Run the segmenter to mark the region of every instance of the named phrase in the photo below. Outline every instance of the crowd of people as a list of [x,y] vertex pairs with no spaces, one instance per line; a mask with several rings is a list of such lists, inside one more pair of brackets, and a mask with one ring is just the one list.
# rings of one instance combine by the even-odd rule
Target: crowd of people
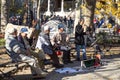
[[[33,15],[31,19],[28,18],[28,13],[25,13],[25,14],[22,21],[20,17],[14,17],[10,18],[8,25],[7,25],[5,33],[5,39],[6,43],[5,45],[6,49],[9,53],[12,60],[16,62],[17,61],[27,62],[30,66],[32,74],[34,78],[42,77],[46,77],[47,73],[48,74],[45,68],[45,67],[46,55],[48,55],[52,61],[52,63],[53,67],[57,68],[61,68],[65,65],[73,62],[71,59],[70,52],[71,54],[71,46],[69,42],[70,38],[70,33],[73,33],[74,24],[74,20],[70,17],[65,17],[67,16],[62,17],[58,16],[52,16],[48,17],[44,16],[41,17],[41,22],[40,26],[46,23],[47,21],[52,20],[57,20],[66,25],[67,25],[67,29],[66,32],[63,25],[59,25],[57,26],[58,30],[53,36],[51,40],[50,35],[50,26],[48,25],[44,26],[42,32],[39,31],[41,30],[36,29],[38,25],[39,28],[38,22],[33,19]],[[92,35],[96,28],[98,28],[104,23],[104,19],[102,19],[99,21],[96,19],[94,19],[94,27],[89,26],[87,27],[84,23],[84,18],[81,18],[75,28],[75,41],[74,41],[76,53],[76,61],[87,60],[86,50],[87,42],[87,38],[89,38],[92,43],[93,41]],[[62,56],[62,60],[63,64],[60,63],[59,58],[56,52],[58,50],[63,54]],[[20,30],[19,30],[13,26],[16,25],[20,25],[29,26],[27,27],[21,27]],[[99,52],[103,53],[102,52],[99,46],[100,45],[96,45],[96,53]],[[82,59],[80,56],[81,50],[82,48]],[[31,10],[30,12],[32,13]]]
[[[70,38],[69,33],[66,32],[64,28],[64,25],[58,25],[58,30],[53,36],[51,40],[50,37],[50,26],[48,25],[44,26],[42,32],[38,32],[40,31],[36,29],[37,23],[37,22],[33,20],[31,26],[28,25],[28,27],[21,27],[19,31],[16,27],[15,29],[13,22],[8,24],[6,28],[5,36],[6,44],[5,46],[10,55],[13,60],[18,61],[27,62],[31,67],[31,69],[33,76],[38,77],[45,77],[47,74],[45,67],[46,56],[44,55],[48,55],[52,61],[52,65],[56,68],[60,68],[64,67],[64,64],[73,63],[70,56],[71,51],[71,47],[69,43]],[[75,39],[74,43],[75,43],[76,56],[76,60],[79,61],[83,60],[87,60],[86,49],[87,44],[86,43],[86,36],[85,38],[86,34],[88,36],[92,43],[93,40],[91,36],[93,30],[92,30],[91,26],[87,27],[86,26],[84,23],[84,18],[81,18],[76,26],[75,31]],[[52,16],[48,18],[41,17],[41,25],[45,23],[50,20],[57,20],[61,22],[62,23],[66,24],[68,28],[72,29],[74,25],[74,21],[70,16],[69,18],[57,16]],[[58,55],[56,53],[58,50],[63,53],[62,58],[62,60],[63,64],[60,63]],[[101,48],[97,49],[99,47],[97,44],[96,48],[97,50],[102,53]],[[80,56],[81,50],[81,48],[82,50],[82,60]],[[95,24],[97,25],[97,21]],[[28,23],[23,23],[26,24]],[[33,45],[34,43],[34,47]]]
[[[60,68],[64,67],[64,64],[73,63],[72,59],[71,61],[70,52],[71,48],[69,43],[70,35],[65,32],[64,31],[64,26],[62,25],[58,25],[58,32],[57,32],[54,34],[52,39],[51,40],[49,35],[50,33],[50,25],[44,26],[44,30],[37,35],[37,37],[33,34],[38,31],[35,30],[31,35],[33,36],[29,37],[28,38],[29,32],[29,28],[25,27],[21,27],[19,31],[14,26],[14,24],[8,23],[5,34],[6,34],[5,39],[6,43],[5,45],[6,49],[9,53],[12,60],[16,62],[17,61],[27,62],[30,65],[32,74],[33,74],[33,77],[45,77],[47,74],[44,64],[46,60],[46,56],[44,55],[48,55],[52,61],[52,65],[56,68]],[[80,48],[83,49],[83,59],[85,60],[87,59],[86,55],[86,51],[83,37],[84,33],[84,30],[82,26],[83,20],[79,22],[81,23],[77,25],[78,26],[75,31],[75,41],[77,53],[77,57],[76,60],[79,61],[80,61]],[[59,50],[63,53],[62,60],[63,64],[60,63],[58,55],[56,53],[57,50]],[[31,43],[31,37],[36,39],[36,43],[33,50]],[[82,43],[81,41],[82,39]],[[33,41],[32,43],[34,43]]]

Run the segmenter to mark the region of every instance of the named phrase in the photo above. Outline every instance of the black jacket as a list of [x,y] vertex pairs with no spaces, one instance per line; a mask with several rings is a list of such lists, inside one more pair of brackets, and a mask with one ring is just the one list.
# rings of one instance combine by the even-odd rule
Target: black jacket
[[75,33],[75,44],[82,45],[83,45],[85,44],[84,40],[84,36],[86,33],[82,31],[84,31],[82,27],[83,26],[79,24],[76,26]]

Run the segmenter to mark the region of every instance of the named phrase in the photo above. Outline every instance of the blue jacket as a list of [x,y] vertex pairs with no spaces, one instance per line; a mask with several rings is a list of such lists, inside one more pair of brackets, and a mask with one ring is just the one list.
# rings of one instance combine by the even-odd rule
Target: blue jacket
[[7,50],[8,52],[9,50],[9,53],[12,58],[16,57],[16,59],[19,55],[20,54],[25,54],[26,52],[26,51],[23,44],[20,43],[13,35],[9,35],[6,40],[5,46]]

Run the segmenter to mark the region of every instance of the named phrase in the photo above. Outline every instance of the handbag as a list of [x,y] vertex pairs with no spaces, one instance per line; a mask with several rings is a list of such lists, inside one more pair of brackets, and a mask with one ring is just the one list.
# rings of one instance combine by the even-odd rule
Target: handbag
[[62,52],[59,50],[57,50],[56,53],[58,56],[62,55]]

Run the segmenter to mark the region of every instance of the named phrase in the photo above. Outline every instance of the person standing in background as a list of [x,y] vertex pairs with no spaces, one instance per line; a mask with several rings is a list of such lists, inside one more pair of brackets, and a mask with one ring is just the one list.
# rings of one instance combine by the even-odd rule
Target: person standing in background
[[25,4],[24,10],[22,15],[23,19],[22,24],[26,26],[32,27],[32,22],[34,18],[33,17],[33,12],[30,8],[30,4]]
[[82,49],[83,55],[83,59],[86,60],[87,59],[86,54],[86,48],[84,40],[84,36],[86,33],[86,27],[84,27],[83,23],[84,25],[84,19],[81,19],[79,23],[77,25],[75,29],[75,43],[77,54],[76,60],[79,61],[80,61],[80,49]]

